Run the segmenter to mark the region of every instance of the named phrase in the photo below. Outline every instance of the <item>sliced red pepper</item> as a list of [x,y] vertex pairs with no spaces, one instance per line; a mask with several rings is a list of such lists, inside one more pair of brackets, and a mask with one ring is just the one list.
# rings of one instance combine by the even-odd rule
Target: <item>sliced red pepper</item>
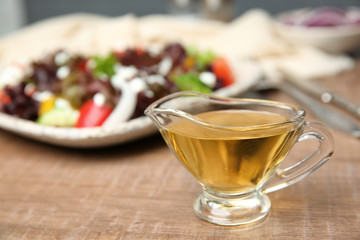
[[112,112],[112,108],[106,105],[102,105],[100,106],[96,104],[93,100],[88,100],[90,101],[85,102],[81,108],[80,109],[80,113],[78,121],[75,126],[78,128],[90,127],[94,127],[101,126],[107,118],[111,113]]
[[230,84],[234,83],[234,77],[230,67],[226,59],[221,57],[215,59],[212,64],[212,70],[214,74],[215,74],[217,78],[222,80],[224,85],[225,86],[232,85]]

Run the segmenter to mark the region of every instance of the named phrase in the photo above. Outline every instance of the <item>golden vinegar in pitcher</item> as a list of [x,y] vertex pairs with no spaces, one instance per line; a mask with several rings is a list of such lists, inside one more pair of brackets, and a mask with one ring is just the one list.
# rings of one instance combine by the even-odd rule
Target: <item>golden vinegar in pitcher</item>
[[166,126],[162,131],[167,143],[175,153],[184,166],[208,189],[214,192],[225,192],[229,194],[250,191],[264,182],[271,176],[289,151],[296,139],[301,128],[292,123],[285,117],[274,113],[244,110],[217,110],[198,114],[194,116],[201,120],[201,124],[185,119],[177,119]]

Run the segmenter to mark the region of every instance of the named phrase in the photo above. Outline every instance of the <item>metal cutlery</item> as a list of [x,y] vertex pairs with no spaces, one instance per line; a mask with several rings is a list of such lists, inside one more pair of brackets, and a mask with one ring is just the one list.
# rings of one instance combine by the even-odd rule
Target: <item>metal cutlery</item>
[[[293,81],[282,81],[281,83],[277,84],[276,88],[282,91],[299,102],[305,106],[327,125],[336,129],[342,131],[351,135],[355,137],[360,138],[360,125],[354,120],[345,114],[318,101],[303,92],[297,85],[293,84]],[[352,110],[355,106],[349,105]],[[342,101],[338,102],[336,100],[336,104],[338,104]],[[315,96],[319,96],[317,92]],[[348,105],[347,101],[344,102]],[[336,99],[342,99],[341,97]]]
[[290,79],[292,78],[287,78],[285,81],[289,82],[294,86],[303,91],[316,98],[322,102],[326,104],[332,104],[346,111],[360,120],[360,106],[348,100],[344,97],[336,93],[329,91],[323,87],[318,84],[308,81],[297,81]]

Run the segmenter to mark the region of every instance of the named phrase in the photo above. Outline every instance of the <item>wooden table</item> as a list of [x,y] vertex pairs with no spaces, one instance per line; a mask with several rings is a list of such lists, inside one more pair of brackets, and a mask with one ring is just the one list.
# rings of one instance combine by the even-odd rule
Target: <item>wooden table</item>
[[[198,218],[193,211],[192,205],[195,198],[201,191],[200,186],[181,165],[170,152],[159,135],[115,147],[99,149],[80,150],[55,147],[22,138],[0,130],[0,239],[186,239],[360,239],[360,140],[356,139],[337,131],[332,130],[336,142],[335,153],[330,161],[307,178],[296,184],[285,189],[269,194],[272,204],[271,213],[265,220],[255,225],[238,227],[224,227],[208,223]],[[326,80],[327,85],[360,104],[360,62],[357,68],[353,71]],[[286,101],[294,100],[278,92],[269,92],[270,98]],[[310,114],[308,119],[318,120]]]

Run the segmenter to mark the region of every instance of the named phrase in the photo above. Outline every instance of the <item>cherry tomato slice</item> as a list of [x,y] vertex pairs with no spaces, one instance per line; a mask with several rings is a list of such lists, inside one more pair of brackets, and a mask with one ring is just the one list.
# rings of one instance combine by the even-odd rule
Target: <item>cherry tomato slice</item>
[[212,66],[213,73],[215,74],[217,78],[222,79],[224,86],[227,86],[232,84],[233,82],[234,84],[234,77],[230,67],[226,59],[221,57],[222,58],[217,58],[213,61]]
[[78,128],[90,127],[94,127],[101,126],[110,114],[112,112],[112,108],[108,106],[104,105],[99,106],[92,100],[88,100],[90,101],[85,102],[81,108],[80,109],[80,113],[78,121],[75,126]]
[[0,91],[0,105],[3,104],[9,104],[11,102],[11,98],[5,93],[1,90]]
[[87,64],[89,60],[87,59],[84,60],[80,62],[79,62],[78,66],[77,66],[80,71],[85,72],[87,71]]

